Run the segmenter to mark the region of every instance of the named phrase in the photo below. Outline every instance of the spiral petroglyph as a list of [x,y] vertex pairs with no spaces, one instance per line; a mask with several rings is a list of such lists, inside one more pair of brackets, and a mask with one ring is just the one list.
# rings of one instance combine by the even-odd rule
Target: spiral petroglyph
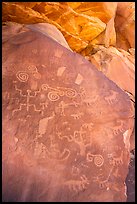
[[42,83],[41,88],[43,91],[47,91],[49,87],[47,84],[43,84]]
[[70,98],[72,98],[76,96],[76,91],[73,89],[67,89],[66,92],[66,96]]
[[17,77],[19,81],[23,82],[27,82],[29,77],[29,75],[25,72],[19,71],[16,73],[16,77]]
[[60,100],[58,99],[60,98],[56,92],[49,92],[48,95],[49,100],[54,101]]
[[104,158],[100,155],[98,155],[94,157],[94,164],[99,167],[101,167],[102,166],[104,162]]

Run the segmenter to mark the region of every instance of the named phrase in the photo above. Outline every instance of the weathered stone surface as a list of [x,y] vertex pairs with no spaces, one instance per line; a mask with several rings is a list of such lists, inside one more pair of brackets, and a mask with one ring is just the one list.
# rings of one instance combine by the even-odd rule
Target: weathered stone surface
[[34,2],[3,2],[2,7],[2,14],[3,22],[9,21],[26,24],[39,23],[47,22],[54,25],[61,31],[68,43],[72,50],[75,50],[76,52],[80,52],[88,46],[98,44],[107,46],[115,46],[127,50],[132,47],[135,47],[135,2]]
[[134,48],[135,48],[135,2],[118,2],[117,9],[117,11],[115,21],[115,25],[117,36],[117,47],[127,50],[131,47]]
[[[117,6],[117,2],[79,2],[50,2],[28,3],[20,2],[22,3],[16,2],[3,2],[2,10],[3,14],[3,21],[12,21],[25,24],[45,22],[50,23],[56,26],[62,33],[66,39],[70,47],[75,51],[79,52],[86,47],[89,43],[95,39],[101,34],[104,36],[106,35],[105,32],[106,26],[109,21],[114,18]],[[110,27],[114,32],[112,32],[112,36],[110,36],[111,40],[110,41],[108,35],[105,39],[108,38],[109,44],[114,45],[116,41],[111,39],[116,37],[115,36],[115,30],[112,22]],[[105,43],[106,39],[104,42]]]
[[117,49],[114,47],[105,48],[104,46],[94,46],[93,53],[94,54],[91,53],[88,58],[92,63],[96,65],[97,68],[103,72],[106,76],[117,84],[120,88],[129,93],[135,98],[135,58],[134,53],[132,54],[121,49]]
[[85,59],[81,56],[64,47],[38,30],[36,31],[32,27],[28,28],[22,28],[20,32],[8,39],[3,41],[2,51],[3,63],[2,82],[3,80],[2,93],[3,112],[2,137],[2,147],[3,195],[3,201],[27,201],[31,202],[50,201],[89,201],[93,202],[102,201],[126,201],[126,192],[125,181],[127,174],[129,161],[130,137],[132,130],[132,119],[133,111],[129,96]]

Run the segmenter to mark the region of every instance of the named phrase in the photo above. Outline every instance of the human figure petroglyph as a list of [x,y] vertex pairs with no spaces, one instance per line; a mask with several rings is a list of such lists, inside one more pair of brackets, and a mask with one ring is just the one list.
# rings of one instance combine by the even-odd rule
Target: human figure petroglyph
[[77,192],[82,191],[87,188],[87,185],[90,184],[89,181],[85,175],[82,175],[80,178],[80,180],[69,180],[64,183],[64,185],[67,185],[70,191],[73,191]]
[[21,103],[19,104],[19,108],[15,109],[12,111],[12,115],[16,114],[14,113],[22,110],[22,107],[25,107],[27,112],[28,112],[30,107],[33,107],[34,111],[37,112],[41,112],[41,110],[36,108],[36,105],[32,103],[30,103],[30,98],[35,98],[40,91],[38,90],[39,91],[26,90],[27,94],[23,94],[23,91],[21,89],[17,88],[17,86],[15,83],[15,90],[18,91],[21,97],[25,98],[26,102],[25,103]]
[[[27,66],[27,74],[28,72],[31,77],[31,79],[30,82],[31,80],[30,86],[33,87],[37,87],[37,81],[41,79],[41,74],[40,74],[36,65],[30,64],[32,65]],[[34,89],[36,88],[31,88]]]
[[97,167],[101,167],[104,163],[104,159],[102,155],[96,154],[92,154],[89,152],[88,151],[86,158],[87,158],[87,162],[94,162],[94,163]]

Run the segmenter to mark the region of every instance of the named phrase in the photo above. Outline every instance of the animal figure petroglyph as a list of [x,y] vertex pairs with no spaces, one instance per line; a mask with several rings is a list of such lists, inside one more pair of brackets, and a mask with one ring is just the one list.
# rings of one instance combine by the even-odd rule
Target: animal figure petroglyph
[[59,115],[65,116],[65,109],[69,107],[69,106],[73,106],[77,107],[78,105],[78,104],[74,102],[72,103],[66,103],[63,101],[61,101],[58,105],[58,107],[56,107],[56,111],[59,113],[61,114]]
[[78,113],[76,114],[71,114],[71,115],[75,120],[80,119],[83,114],[84,113]]
[[78,192],[86,189],[88,187],[86,187],[89,183],[89,182],[86,176],[84,175],[83,174],[80,178],[82,179],[80,180],[70,180],[65,182],[64,184],[68,186],[69,190],[72,191]]
[[121,153],[119,157],[109,156],[109,161],[112,166],[116,166],[124,164],[123,163],[123,151],[121,151]]
[[82,125],[82,129],[86,129],[90,131],[93,129],[94,124],[92,122],[90,123],[85,123]]
[[122,120],[120,120],[116,122],[119,122],[119,125],[115,126],[112,130],[114,134],[115,135],[119,134],[119,133],[124,131],[124,127],[123,126],[124,122]]
[[108,102],[109,105],[113,104],[113,103],[118,101],[117,97],[118,93],[112,90],[110,90],[110,95],[103,98]]

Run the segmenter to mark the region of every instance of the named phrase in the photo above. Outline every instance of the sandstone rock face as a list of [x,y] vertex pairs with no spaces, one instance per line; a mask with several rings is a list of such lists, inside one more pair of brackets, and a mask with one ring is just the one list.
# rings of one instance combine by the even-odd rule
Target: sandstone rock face
[[117,47],[119,47],[123,49],[127,50],[131,47],[134,48],[135,46],[135,2],[119,2],[117,7],[117,11],[115,21],[115,26],[117,34]]
[[6,33],[6,27],[3,33],[2,60],[3,69],[2,76],[3,83],[2,94],[3,111],[2,139],[2,143],[3,201],[13,202],[22,201],[34,202],[51,201],[69,202],[84,201],[96,202],[101,201],[122,202],[126,201],[126,190],[125,181],[128,171],[130,142],[129,142],[132,129],[132,122],[133,110],[129,96],[113,82],[110,80],[90,62],[80,55],[73,52],[48,36],[48,31],[43,34],[43,32],[40,27],[31,26],[25,27],[10,27],[12,34],[10,38]]
[[131,93],[132,97],[135,98],[135,58],[134,53],[132,54],[123,50],[124,49],[117,49],[114,47],[104,48],[106,47],[100,46],[94,46],[94,53],[89,56],[88,59],[101,71],[110,79],[116,83],[120,88],[129,93]]
[[72,50],[79,52],[88,47],[92,45],[100,44],[108,47],[109,45],[114,46],[127,50],[130,48],[135,46],[135,2],[34,2],[2,2],[2,14],[3,21],[11,21],[24,24],[41,23],[46,22],[54,25],[61,31],[68,43]]
[[[122,49],[117,49],[114,47],[104,48],[106,47],[100,46],[94,46],[93,52],[94,53],[89,56],[88,57],[89,62],[90,61],[101,71],[111,80],[114,82],[124,91],[130,96],[130,99],[132,103],[133,109],[134,111],[135,101],[135,55],[134,50],[133,48],[128,51],[130,52],[127,52]],[[131,150],[133,150],[135,147],[135,137],[134,130],[130,141],[131,146]],[[134,125],[134,120],[133,121],[133,127]],[[134,115],[133,118],[134,119]]]

